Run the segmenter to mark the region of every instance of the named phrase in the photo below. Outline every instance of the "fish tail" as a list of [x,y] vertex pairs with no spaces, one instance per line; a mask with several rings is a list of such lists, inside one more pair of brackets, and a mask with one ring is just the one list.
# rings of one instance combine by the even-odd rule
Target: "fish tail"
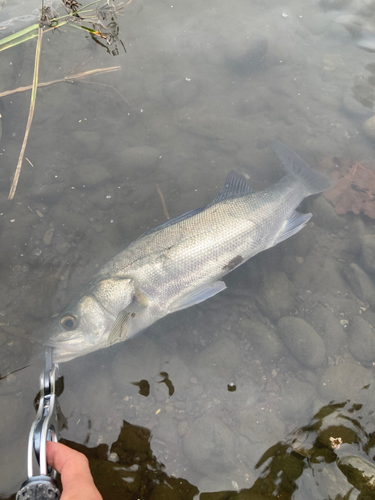
[[299,156],[287,147],[277,141],[271,141],[270,146],[273,151],[280,161],[285,171],[297,178],[300,183],[304,185],[308,195],[317,194],[322,192],[330,188],[334,184],[334,180],[330,177],[309,167]]

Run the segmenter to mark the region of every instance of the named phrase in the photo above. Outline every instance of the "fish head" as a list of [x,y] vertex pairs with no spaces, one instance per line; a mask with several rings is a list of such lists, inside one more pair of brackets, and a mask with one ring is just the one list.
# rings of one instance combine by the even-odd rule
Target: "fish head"
[[108,337],[118,314],[122,310],[133,300],[134,292],[133,279],[104,279],[84,288],[82,292],[74,299],[70,303],[59,316],[55,318],[44,344],[53,347],[53,358],[55,363],[65,362],[105,347],[109,346]]

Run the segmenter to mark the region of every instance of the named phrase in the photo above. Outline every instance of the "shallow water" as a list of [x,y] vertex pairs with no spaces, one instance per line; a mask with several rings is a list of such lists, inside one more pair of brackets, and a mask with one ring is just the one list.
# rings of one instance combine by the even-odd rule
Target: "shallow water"
[[[275,138],[291,147],[312,166],[340,165],[343,157],[366,165],[374,155],[371,120],[374,102],[373,54],[358,47],[364,33],[352,34],[343,26],[360,18],[368,23],[364,28],[367,46],[371,41],[371,20],[375,10],[369,2],[345,2],[345,11],[329,0],[303,5],[299,1],[155,2],[132,1],[117,20],[126,52],[118,41],[106,50],[76,29],[66,27],[43,36],[40,82],[63,78],[67,73],[118,65],[122,70],[75,83],[59,83],[40,89],[27,149],[15,200],[8,202],[9,181],[16,166],[28,114],[29,94],[24,92],[0,99],[1,136],[0,376],[27,367],[0,380],[0,496],[8,499],[26,478],[26,447],[42,365],[40,344],[52,315],[59,312],[94,271],[147,229],[165,220],[158,185],[171,217],[206,204],[215,197],[232,167],[247,175],[252,189],[260,190],[279,179],[282,173],[266,142]],[[259,255],[225,278],[228,289],[206,302],[163,319],[134,339],[59,366],[64,385],[59,401],[67,423],[60,436],[88,454],[95,479],[104,498],[167,498],[220,497],[304,499],[371,498],[375,472],[374,463],[375,255],[373,220],[361,214],[338,215],[323,196],[303,202],[303,211],[312,211],[313,219],[298,235]],[[0,53],[1,91],[31,84],[35,40]],[[32,14],[40,2],[0,1],[0,22]],[[24,27],[25,18],[13,21],[15,31]]]

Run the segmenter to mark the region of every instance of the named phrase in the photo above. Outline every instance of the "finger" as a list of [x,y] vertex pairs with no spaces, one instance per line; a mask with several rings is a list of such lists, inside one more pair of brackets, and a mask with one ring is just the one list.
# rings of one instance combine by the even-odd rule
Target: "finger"
[[82,498],[86,500],[101,500],[102,498],[95,486],[89,467],[87,458],[82,454],[62,444],[53,442],[47,442],[47,461],[49,465],[61,474],[61,480],[63,487],[63,491],[62,500],[74,500]]

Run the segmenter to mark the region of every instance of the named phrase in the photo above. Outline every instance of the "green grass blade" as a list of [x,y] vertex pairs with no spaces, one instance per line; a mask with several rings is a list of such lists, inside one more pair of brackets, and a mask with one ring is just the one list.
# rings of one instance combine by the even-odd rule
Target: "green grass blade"
[[38,36],[38,30],[39,24],[34,24],[34,25],[19,31],[8,36],[1,40],[0,41],[0,51],[4,50],[30,39]]

